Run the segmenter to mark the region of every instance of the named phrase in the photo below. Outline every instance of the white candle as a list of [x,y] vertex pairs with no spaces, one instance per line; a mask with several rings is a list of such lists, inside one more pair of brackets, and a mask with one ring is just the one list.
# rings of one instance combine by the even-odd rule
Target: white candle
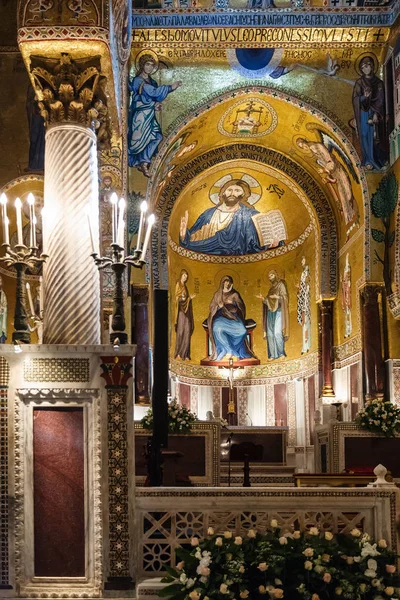
[[0,197],[0,202],[2,206],[2,216],[3,224],[6,217],[7,216],[6,211],[7,197],[5,193],[2,193]]
[[10,243],[7,241],[8,237],[8,222],[6,205],[7,203],[7,198],[6,196],[3,192],[0,198],[0,202],[2,206],[2,210],[3,232],[3,243]]
[[27,200],[29,205],[30,211],[30,247],[35,247],[36,245],[36,218],[34,208],[35,199],[33,194],[29,193]]
[[118,234],[117,242],[121,250],[123,251],[125,247],[125,221],[122,221],[122,223],[119,231]]
[[155,218],[154,214],[150,214],[147,220],[147,228],[146,232],[142,251],[140,259],[145,261],[145,257],[150,239],[151,231],[154,224]]
[[112,242],[113,244],[117,243],[117,216],[118,198],[116,193],[115,192],[110,196],[110,201],[112,205]]
[[7,216],[5,217],[4,226],[4,243],[8,245],[10,245],[9,234],[9,220]]
[[26,287],[28,298],[32,318],[35,314],[33,302],[29,283],[26,283]]
[[113,318],[111,314],[109,316],[109,333],[112,333],[112,318]]
[[42,319],[43,303],[43,292],[44,294],[43,285],[43,280],[42,275],[39,279],[39,315]]
[[91,223],[91,220],[89,212],[87,214],[89,229],[90,237],[92,252],[94,254],[96,254],[96,252],[94,240],[93,231]]
[[125,202],[124,198],[120,198],[118,205],[119,211],[118,217],[117,238],[117,244],[122,248],[126,247],[125,246],[124,241],[124,224],[125,226],[124,220]]
[[16,216],[17,228],[17,233],[18,245],[23,245],[22,221],[22,204],[20,198],[17,198],[15,201]]
[[137,240],[136,247],[136,251],[140,251],[140,246],[143,230],[145,214],[147,212],[148,206],[146,201],[142,201],[140,208],[141,212],[140,218],[139,225]]

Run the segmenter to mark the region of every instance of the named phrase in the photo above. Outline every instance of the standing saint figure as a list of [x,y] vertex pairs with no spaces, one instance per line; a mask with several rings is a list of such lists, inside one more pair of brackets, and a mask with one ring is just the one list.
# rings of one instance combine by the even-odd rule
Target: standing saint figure
[[219,288],[216,292],[210,304],[209,315],[207,321],[208,331],[212,349],[210,359],[214,361],[228,360],[232,357],[239,359],[255,357],[247,341],[247,332],[245,324],[246,308],[240,293],[233,288],[233,278],[230,276],[225,276],[221,279]]
[[161,102],[173,91],[183,84],[180,80],[169,85],[160,85],[150,76],[158,69],[156,60],[151,53],[142,55],[139,59],[137,72],[135,76],[129,83],[129,88],[132,93],[128,117],[128,162],[129,166],[138,168],[145,176],[149,178],[149,168],[151,160],[163,138],[160,126],[156,117],[156,112],[161,110]]
[[194,322],[192,304],[192,300],[196,295],[190,295],[186,284],[189,276],[187,271],[184,268],[181,272],[175,288],[176,314],[176,321],[175,325],[176,337],[175,351],[174,358],[179,358],[183,360],[191,360],[190,349],[191,338],[194,328]]
[[310,269],[306,262],[306,259],[303,255],[301,263],[303,269],[301,274],[299,283],[297,285],[298,290],[297,297],[297,321],[302,327],[302,349],[301,354],[307,353],[311,347],[311,292]]
[[257,297],[263,300],[263,325],[264,337],[267,341],[268,358],[272,360],[286,356],[285,347],[285,343],[289,338],[289,300],[287,287],[285,281],[279,277],[276,270],[271,270],[268,275],[269,280],[271,284],[266,296],[259,294]]
[[6,342],[7,336],[7,328],[8,308],[8,304],[6,295],[3,289],[3,281],[0,275],[0,343],[3,344]]
[[345,330],[344,339],[350,336],[352,332],[352,320],[351,309],[352,305],[351,298],[351,268],[349,262],[349,252],[346,255],[346,261],[343,273],[341,284],[341,300],[342,308],[344,312],[344,318]]
[[353,106],[357,131],[361,146],[362,160],[360,164],[370,170],[383,168],[388,160],[386,146],[386,122],[384,82],[375,75],[376,66],[375,59],[371,56],[366,56],[359,62],[359,67],[362,74],[360,78],[356,80],[353,91]]

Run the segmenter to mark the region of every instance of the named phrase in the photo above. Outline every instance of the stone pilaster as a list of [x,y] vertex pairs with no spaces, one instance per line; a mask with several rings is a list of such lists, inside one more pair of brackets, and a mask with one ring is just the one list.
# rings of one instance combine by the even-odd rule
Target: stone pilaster
[[133,483],[129,478],[130,474],[134,479],[134,466],[129,464],[128,456],[133,440],[129,441],[128,428],[128,414],[133,410],[128,395],[127,381],[131,376],[131,361],[130,357],[107,356],[102,358],[103,377],[106,382],[107,398],[108,440],[108,479],[109,567],[108,580],[105,585],[105,589],[126,589],[132,587],[132,571],[130,551],[131,543],[129,532],[133,530],[133,525],[130,521],[129,512],[129,491]]

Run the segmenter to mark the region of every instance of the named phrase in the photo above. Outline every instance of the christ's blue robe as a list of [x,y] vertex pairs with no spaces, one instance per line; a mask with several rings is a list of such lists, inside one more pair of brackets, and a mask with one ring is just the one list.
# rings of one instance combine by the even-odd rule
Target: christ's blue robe
[[[208,209],[201,214],[191,228],[187,229],[184,239],[181,239],[181,245],[190,250],[207,254],[222,255],[230,255],[232,256],[256,253],[268,249],[268,246],[261,246],[259,242],[258,234],[251,217],[260,213],[256,209],[241,204],[239,209],[235,212],[232,220],[227,227],[219,231],[213,236],[207,239],[196,241],[191,241],[190,236],[199,230],[205,225],[209,223],[217,208],[215,207]],[[281,241],[279,245],[284,244]]]

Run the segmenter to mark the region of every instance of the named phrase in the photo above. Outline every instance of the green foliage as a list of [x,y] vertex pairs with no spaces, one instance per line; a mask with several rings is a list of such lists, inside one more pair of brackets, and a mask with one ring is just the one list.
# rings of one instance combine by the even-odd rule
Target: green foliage
[[395,174],[392,172],[383,177],[371,199],[371,209],[374,216],[381,219],[388,219],[395,209],[398,199],[398,183]]
[[178,563],[175,569],[168,568],[168,576],[161,580],[168,585],[158,595],[176,600],[273,600],[277,599],[304,600],[337,600],[341,597],[346,600],[382,600],[386,598],[395,600],[400,597],[400,578],[396,571],[396,554],[389,549],[386,541],[382,539],[375,543],[366,534],[354,528],[349,534],[335,535],[328,531],[320,531],[315,526],[303,533],[299,531],[281,531],[275,519],[271,523],[271,529],[260,533],[250,528],[245,537],[237,536],[230,530],[216,535],[211,527],[205,540],[192,537],[190,550],[181,548],[177,550]]
[[372,227],[371,231],[373,239],[377,242],[384,242],[385,238],[385,233],[380,230],[373,228]]
[[[195,414],[190,411],[184,406],[179,405],[176,399],[173,399],[168,406],[168,429],[170,433],[190,433],[193,423],[198,420]],[[153,412],[151,408],[141,420],[141,426],[145,429],[152,430],[154,423]]]

